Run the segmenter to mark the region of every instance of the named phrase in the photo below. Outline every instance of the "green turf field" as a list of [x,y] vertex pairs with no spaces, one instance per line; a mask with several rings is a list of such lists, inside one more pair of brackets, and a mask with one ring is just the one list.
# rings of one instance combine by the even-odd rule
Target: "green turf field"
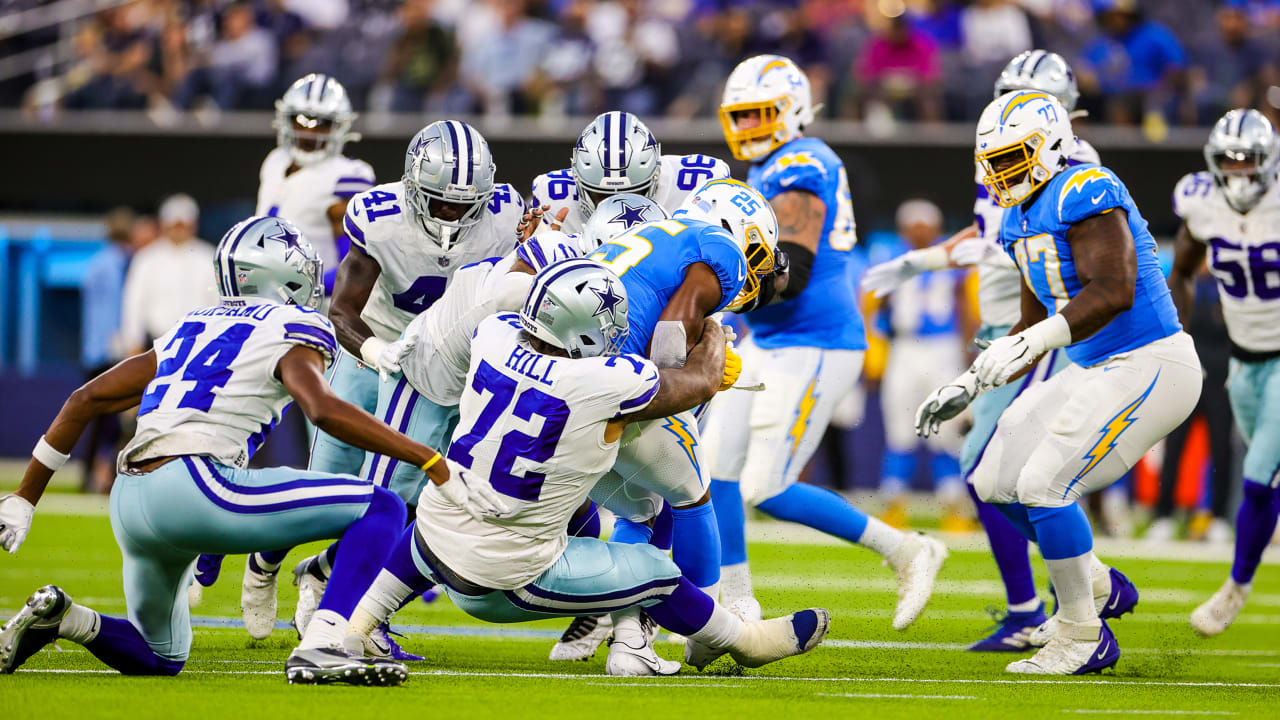
[[[0,704],[6,717],[197,717],[201,718],[352,717],[398,713],[467,719],[481,717],[572,718],[600,712],[616,719],[678,713],[686,717],[834,718],[864,713],[879,718],[1038,717],[1121,714],[1280,717],[1280,575],[1273,564],[1260,572],[1249,608],[1226,636],[1210,640],[1196,638],[1185,621],[1190,610],[1222,582],[1226,564],[1127,559],[1117,562],[1144,592],[1137,613],[1113,625],[1124,653],[1116,672],[1099,678],[1023,681],[1001,672],[1010,655],[969,655],[961,650],[989,625],[982,608],[1002,600],[992,561],[980,551],[956,551],[943,570],[935,598],[919,622],[904,634],[889,628],[895,594],[891,576],[870,553],[856,548],[785,543],[756,543],[751,551],[758,592],[767,616],[818,604],[831,610],[833,622],[827,643],[808,655],[739,674],[723,660],[708,673],[658,679],[614,679],[603,676],[604,653],[587,663],[551,663],[545,659],[561,621],[504,627],[478,624],[442,600],[429,606],[417,603],[398,615],[399,626],[413,630],[405,645],[429,658],[413,665],[408,683],[394,689],[288,686],[282,664],[295,639],[291,630],[278,630],[269,640],[256,644],[237,625],[241,558],[228,558],[220,581],[193,612],[198,622],[191,660],[178,678],[122,678],[77,646],[42,652],[14,676],[0,676]],[[31,536],[17,556],[0,556],[0,617],[7,617],[39,584],[58,582],[79,601],[109,614],[123,614],[118,574],[119,558],[106,517],[50,514],[39,513]],[[281,618],[289,615],[296,593],[288,583],[281,591]],[[678,658],[679,646],[660,642],[659,654]]]

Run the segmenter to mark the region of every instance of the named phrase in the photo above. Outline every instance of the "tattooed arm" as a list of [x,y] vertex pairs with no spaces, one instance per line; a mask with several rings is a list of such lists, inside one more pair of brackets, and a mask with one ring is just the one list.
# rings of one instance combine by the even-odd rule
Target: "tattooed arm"
[[801,189],[780,193],[771,199],[770,203],[776,214],[779,226],[778,247],[788,257],[788,271],[774,277],[773,301],[790,299],[799,295],[806,287],[821,237],[827,210],[823,201],[813,193]]

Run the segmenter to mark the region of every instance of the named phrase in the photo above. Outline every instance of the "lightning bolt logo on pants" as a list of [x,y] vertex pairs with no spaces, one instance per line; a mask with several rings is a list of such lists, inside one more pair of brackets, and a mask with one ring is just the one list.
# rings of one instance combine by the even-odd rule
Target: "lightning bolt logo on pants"
[[1082,458],[1087,463],[1072,480],[1067,487],[1063,496],[1065,498],[1073,486],[1095,467],[1114,450],[1122,433],[1139,419],[1135,414],[1137,410],[1150,394],[1158,380],[1158,371],[1150,386],[1136,399],[1121,410],[1107,422],[1099,432],[1100,437]]
[[809,425],[812,411],[820,394],[815,392],[816,382],[821,373],[822,367],[822,362],[820,358],[818,366],[803,395],[796,410],[795,421],[786,436],[792,441],[788,459],[784,469],[784,475],[788,472],[791,463]]
[[663,427],[677,437],[681,446],[696,472],[700,475],[700,468],[695,451],[697,441],[686,422],[678,416],[670,416]]

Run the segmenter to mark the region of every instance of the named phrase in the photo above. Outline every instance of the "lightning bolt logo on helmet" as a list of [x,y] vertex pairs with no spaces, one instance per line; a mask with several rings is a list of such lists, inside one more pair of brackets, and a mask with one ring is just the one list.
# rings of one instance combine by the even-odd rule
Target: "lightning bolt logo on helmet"
[[1067,111],[1058,99],[1047,93],[1035,91],[1020,91],[1007,94],[993,100],[983,112],[976,129],[975,160],[981,181],[999,205],[1006,208],[1019,204],[1068,166],[1067,160],[1075,149],[1076,142]]

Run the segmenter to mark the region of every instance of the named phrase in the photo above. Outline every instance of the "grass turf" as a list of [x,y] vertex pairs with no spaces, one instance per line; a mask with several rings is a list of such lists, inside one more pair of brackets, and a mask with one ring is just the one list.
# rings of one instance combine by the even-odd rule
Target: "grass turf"
[[[428,658],[411,666],[411,680],[398,689],[289,687],[283,679],[283,661],[294,642],[292,630],[277,630],[267,641],[253,642],[237,624],[242,558],[228,558],[220,580],[193,612],[197,620],[192,658],[178,678],[126,678],[115,674],[78,646],[63,641],[64,652],[42,651],[15,675],[0,677],[0,703],[11,717],[171,717],[198,713],[201,718],[266,718],[307,713],[349,717],[368,712],[444,713],[458,717],[563,717],[601,710],[618,719],[681,712],[698,717],[799,717],[861,713],[887,718],[947,715],[956,720],[1011,711],[1032,716],[1108,714],[1275,716],[1280,705],[1280,577],[1264,566],[1242,619],[1221,638],[1197,638],[1185,621],[1190,610],[1218,587],[1228,570],[1224,564],[1127,559],[1115,561],[1144,592],[1136,614],[1112,624],[1124,654],[1116,671],[1100,677],[1025,681],[1001,672],[1016,655],[976,655],[961,650],[990,627],[983,606],[1003,604],[992,560],[981,552],[955,552],[944,568],[935,597],[919,622],[904,634],[889,628],[895,588],[890,573],[865,549],[779,543],[752,545],[751,554],[758,594],[767,616],[814,605],[830,608],[834,620],[827,643],[810,654],[739,674],[725,659],[701,675],[691,670],[674,679],[616,679],[603,676],[604,650],[587,663],[550,663],[545,656],[563,620],[497,627],[469,619],[446,600],[409,606],[396,617],[398,626],[415,630],[402,644]],[[59,583],[79,601],[108,614],[123,615],[118,554],[106,516],[39,514],[30,538],[18,556],[0,558],[0,616],[7,617],[41,583]],[[289,617],[296,594],[282,572],[281,619]],[[678,659],[680,647],[660,642],[659,654]],[[291,553],[286,569],[309,549]]]

